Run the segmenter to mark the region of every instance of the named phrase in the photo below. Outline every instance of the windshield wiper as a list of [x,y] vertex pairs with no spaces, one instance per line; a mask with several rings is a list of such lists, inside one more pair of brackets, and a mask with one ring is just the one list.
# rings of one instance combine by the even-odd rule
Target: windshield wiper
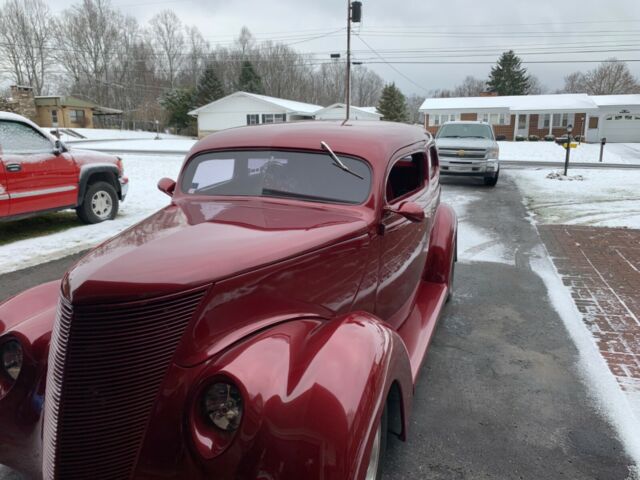
[[320,143],[322,148],[327,151],[334,161],[333,165],[334,165],[342,170],[363,180],[364,180],[364,177],[353,171],[346,166],[338,157],[332,150],[326,142],[322,141]]

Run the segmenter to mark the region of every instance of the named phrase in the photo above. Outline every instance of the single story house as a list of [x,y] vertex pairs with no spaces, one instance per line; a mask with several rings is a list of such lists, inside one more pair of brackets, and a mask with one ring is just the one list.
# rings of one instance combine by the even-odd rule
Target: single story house
[[196,117],[198,122],[198,136],[202,137],[213,132],[229,128],[247,125],[278,123],[297,120],[313,120],[315,112],[323,108],[322,106],[251,93],[239,91],[234,93],[189,112],[189,115]]
[[517,136],[527,137],[535,135],[541,138],[547,135],[561,136],[566,133],[567,125],[573,125],[573,135],[583,135],[588,142],[598,142],[605,136],[609,142],[640,142],[640,95],[624,95],[590,96],[586,94],[555,94],[551,95],[459,97],[451,98],[427,98],[419,109],[425,116],[425,128],[434,135],[443,122],[458,120],[479,120],[491,123],[497,135],[503,135],[510,140],[515,140]]
[[[314,117],[317,120],[343,120],[346,116],[346,110],[345,112],[346,104],[344,103],[336,103],[321,109],[315,112]],[[349,114],[350,119],[355,120],[368,120],[377,121],[381,120],[382,116],[383,115],[378,112],[376,107],[359,107],[351,106]]]

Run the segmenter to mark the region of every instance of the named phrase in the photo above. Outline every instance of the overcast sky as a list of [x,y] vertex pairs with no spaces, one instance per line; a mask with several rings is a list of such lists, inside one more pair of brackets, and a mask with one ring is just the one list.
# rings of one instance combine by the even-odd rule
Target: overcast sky
[[[353,36],[354,61],[384,61],[495,62],[498,52],[513,48],[526,61],[557,61],[552,64],[533,63],[525,65],[552,92],[563,86],[563,76],[573,71],[593,68],[597,64],[583,63],[563,63],[567,60],[599,60],[611,57],[640,60],[640,0],[538,0],[534,2],[519,0],[444,0],[409,0],[401,1],[363,0],[363,22],[354,29],[377,54],[373,53],[357,36]],[[173,9],[184,23],[197,26],[212,44],[230,42],[245,24],[258,39],[271,38],[280,39],[301,51],[314,53],[318,59],[326,59],[331,51],[343,52],[346,48],[346,34],[343,30],[322,38],[310,39],[343,28],[346,23],[346,0],[244,0],[112,0],[113,6],[145,23],[155,14],[164,9]],[[381,63],[368,65],[388,81],[394,81],[407,94],[415,93],[423,95],[434,89],[451,88],[467,75],[485,78],[490,71],[490,64],[418,64],[398,63],[391,66]],[[80,0],[48,0],[52,10],[59,12]],[[630,63],[631,71],[640,78],[640,62]],[[570,54],[552,54],[570,50]]]

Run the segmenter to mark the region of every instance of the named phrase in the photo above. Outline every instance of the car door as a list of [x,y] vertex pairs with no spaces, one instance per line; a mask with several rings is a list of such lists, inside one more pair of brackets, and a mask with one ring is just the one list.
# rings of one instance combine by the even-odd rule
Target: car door
[[[0,218],[8,215],[9,209],[9,198],[6,179],[6,175],[4,169],[3,163],[0,160]],[[0,159],[2,154],[0,149]]]
[[54,152],[54,143],[38,130],[27,123],[13,120],[0,120],[0,160],[4,166],[6,188],[10,198],[8,215],[12,216],[76,205],[78,192],[77,178],[77,167],[69,153]]
[[429,154],[425,151],[419,151],[398,158],[393,162],[386,179],[384,201],[384,206],[395,206],[408,201],[415,202],[425,210],[425,220],[418,222],[414,222],[397,213],[383,209],[381,220],[381,245],[377,294],[376,301],[376,314],[397,329],[406,318],[412,307],[423,273],[427,254],[429,234],[439,194],[439,187],[436,176],[430,176]]

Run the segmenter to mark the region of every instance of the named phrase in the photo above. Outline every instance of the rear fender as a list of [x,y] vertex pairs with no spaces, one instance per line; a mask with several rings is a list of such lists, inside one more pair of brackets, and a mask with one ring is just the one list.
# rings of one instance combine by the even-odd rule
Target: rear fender
[[[398,385],[402,398],[401,403],[402,417],[409,410],[412,387],[410,364],[406,350],[400,337],[382,322],[369,314],[357,312],[329,321],[302,319],[280,324],[242,342],[215,359],[206,367],[194,392],[192,417],[202,416],[197,400],[214,378],[231,380],[242,390],[245,403],[243,420],[235,439],[224,453],[214,452],[209,448],[216,443],[204,440],[203,424],[192,420],[193,440],[207,472],[227,472],[235,478],[304,479],[362,479],[365,474],[370,446],[392,384]],[[403,420],[403,432],[407,423]]]
[[455,261],[455,252],[457,237],[457,217],[455,212],[452,207],[447,204],[441,203],[436,212],[430,236],[429,249],[423,277],[425,281],[444,284],[448,284],[451,273],[451,265],[452,257]]

